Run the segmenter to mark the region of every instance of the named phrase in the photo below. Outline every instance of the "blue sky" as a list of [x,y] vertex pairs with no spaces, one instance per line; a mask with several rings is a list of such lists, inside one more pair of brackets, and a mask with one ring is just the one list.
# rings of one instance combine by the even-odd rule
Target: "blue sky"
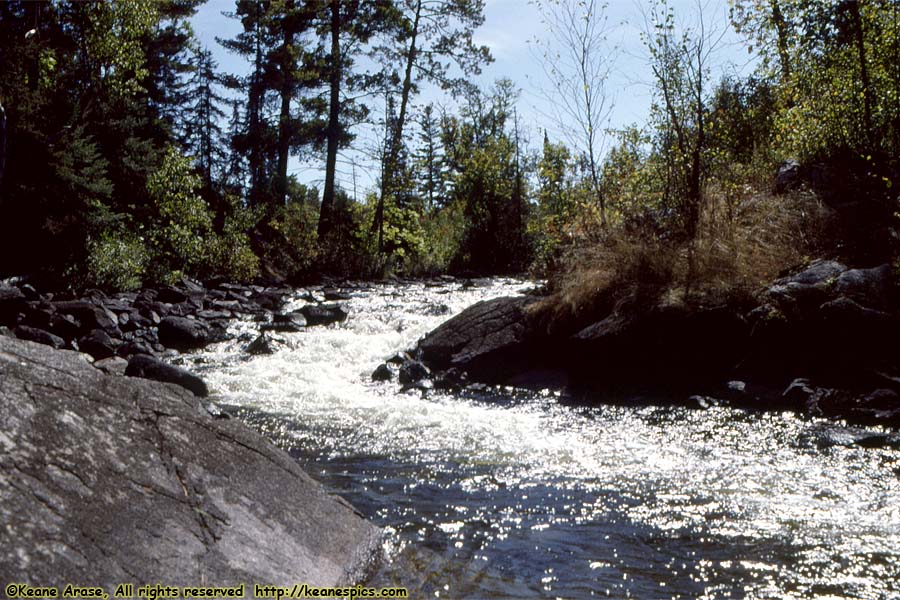
[[[551,117],[555,110],[540,91],[546,87],[539,54],[534,47],[534,40],[547,38],[537,7],[528,0],[486,0],[485,23],[476,34],[477,41],[489,47],[495,59],[475,81],[487,89],[497,78],[511,78],[523,90],[517,109],[533,146],[541,141],[545,127],[552,139],[562,138]],[[605,89],[613,102],[609,126],[616,128],[646,121],[651,103],[651,74],[647,65],[647,55],[639,36],[645,22],[641,13],[651,0],[610,0],[606,8],[608,41],[616,60]],[[713,59],[716,77],[722,73],[747,74],[752,71],[754,61],[727,22],[727,0],[670,0],[670,4],[685,24],[693,24],[700,9],[707,27],[722,29],[725,34]],[[248,66],[244,60],[224,50],[214,39],[234,37],[241,29],[238,21],[224,17],[221,12],[234,10],[234,0],[208,0],[199,10],[193,21],[195,31],[202,44],[212,50],[221,70],[233,73],[246,73]],[[360,152],[349,151],[344,153],[339,175],[341,185],[352,193],[355,173],[357,195],[361,200],[365,190],[374,185],[375,164]],[[302,163],[292,158],[290,169],[302,182],[320,186],[324,169],[322,160]],[[414,104],[420,106],[431,102],[451,104],[451,100],[438,90],[425,88]],[[359,146],[373,145],[373,133],[362,127],[357,131]]]

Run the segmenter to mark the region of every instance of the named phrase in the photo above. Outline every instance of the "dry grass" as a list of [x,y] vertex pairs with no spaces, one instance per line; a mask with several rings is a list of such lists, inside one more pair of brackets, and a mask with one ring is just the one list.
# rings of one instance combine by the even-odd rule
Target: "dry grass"
[[707,196],[713,199],[703,210],[697,238],[691,243],[668,240],[658,235],[611,227],[595,243],[572,250],[563,262],[566,268],[551,278],[552,295],[532,308],[532,317],[550,333],[569,334],[616,311],[641,310],[664,304],[675,304],[693,307],[749,303],[764,286],[784,271],[802,263],[822,250],[828,237],[829,211],[810,193],[799,193],[788,196],[775,196],[765,193],[747,193],[743,199],[730,203],[711,191]]

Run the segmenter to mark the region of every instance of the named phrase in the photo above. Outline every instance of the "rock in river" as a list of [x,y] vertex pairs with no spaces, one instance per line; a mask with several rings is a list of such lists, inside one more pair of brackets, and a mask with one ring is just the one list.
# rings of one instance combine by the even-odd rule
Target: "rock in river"
[[186,370],[169,364],[152,356],[144,354],[137,354],[130,359],[124,373],[129,376],[176,384],[190,391],[199,397],[206,397],[208,393],[208,388],[202,379]]
[[530,347],[527,323],[524,308],[535,300],[528,297],[504,297],[477,303],[441,325],[420,341],[418,345],[424,363],[433,368],[440,369],[458,368],[465,371],[477,378],[493,382],[524,369],[535,349]]
[[103,586],[111,596],[117,583],[224,586],[255,582],[282,585],[305,582],[313,586],[352,585],[362,580],[381,551],[381,532],[308,476],[290,456],[235,419],[213,419],[190,392],[152,381],[108,375],[90,365],[84,355],[0,336],[0,520],[3,524],[3,543],[0,549],[0,580],[61,588],[67,583]]

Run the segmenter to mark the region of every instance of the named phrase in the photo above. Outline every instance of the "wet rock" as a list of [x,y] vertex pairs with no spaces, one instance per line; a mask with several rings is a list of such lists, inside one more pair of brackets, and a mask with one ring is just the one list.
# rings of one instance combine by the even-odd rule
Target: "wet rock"
[[737,380],[727,382],[727,386],[730,391],[737,393],[742,394],[746,392],[747,386],[745,382]]
[[271,323],[261,326],[261,330],[266,331],[291,332],[299,332],[304,330],[307,324],[307,320],[301,312],[297,311],[285,314],[275,314]]
[[382,551],[380,531],[360,517],[352,507],[306,475],[293,458],[235,419],[214,419],[187,390],[152,381],[107,375],[85,362],[83,355],[0,337],[0,443],[4,465],[0,472],[0,521],[4,526],[4,543],[0,551],[0,573],[21,575],[21,580],[61,589],[67,583],[102,586],[111,597],[117,583],[230,586],[258,582],[288,586],[300,581],[315,586],[352,586],[363,580]]
[[320,304],[316,305],[306,305],[299,309],[299,312],[305,317],[306,321],[309,326],[327,325],[342,322],[348,317],[348,313],[344,308],[339,305],[331,304]]
[[837,446],[849,447],[856,446],[868,448],[900,448],[900,434],[871,431],[854,427],[847,427],[825,426],[805,432],[801,438],[801,442],[820,448],[825,448]]
[[65,347],[66,343],[62,338],[42,329],[31,327],[24,325],[19,325],[13,329],[14,335],[19,339],[31,341],[41,344],[51,346],[55,348],[61,348]]
[[437,372],[433,378],[434,383],[436,388],[441,389],[455,391],[469,384],[468,375],[463,371],[456,368],[451,368],[446,370]]
[[139,354],[132,357],[128,362],[125,375],[135,377],[176,384],[192,392],[199,397],[206,397],[208,393],[208,388],[202,379],[186,370],[166,363],[159,359],[145,354]]
[[27,300],[32,301],[36,301],[41,299],[40,295],[34,287],[30,284],[24,284],[19,286],[20,290]]
[[276,340],[265,333],[260,333],[245,349],[246,352],[252,355],[266,355],[273,354],[276,350]]
[[426,309],[426,314],[433,316],[443,316],[448,314],[451,312],[451,308],[445,304],[430,304]]
[[196,315],[198,318],[206,320],[221,319],[228,319],[233,317],[233,313],[231,311],[211,310],[201,310],[196,313]]
[[413,360],[410,354],[406,352],[400,352],[387,359],[386,363],[394,365],[401,365]]
[[408,382],[401,387],[401,392],[406,392],[412,390],[416,390],[421,392],[424,394],[434,389],[434,383],[428,379],[422,379],[414,381]]
[[892,389],[879,389],[864,391],[819,386],[806,379],[795,379],[785,391],[784,396],[796,405],[800,405],[804,411],[813,416],[845,419],[849,422],[884,425],[894,427],[900,425],[900,396]]
[[153,343],[138,339],[136,340],[129,341],[118,347],[117,351],[117,355],[124,358],[128,358],[135,355],[143,354],[150,355],[154,354]]
[[96,329],[91,331],[88,335],[81,337],[78,341],[79,350],[90,355],[95,359],[100,360],[115,356],[117,345],[110,336],[100,329]]
[[252,299],[258,306],[266,310],[273,311],[277,310],[284,304],[284,295],[283,293],[271,290],[266,290],[252,294]]
[[377,381],[391,381],[397,376],[397,367],[388,363],[383,363],[377,367],[371,376],[372,380]]
[[159,342],[165,346],[181,351],[199,348],[207,344],[210,340],[209,326],[198,320],[181,317],[167,317],[159,321]]
[[820,389],[814,386],[810,380],[806,378],[795,378],[783,391],[782,396],[788,404],[797,408],[805,408],[815,402],[817,395],[821,393]]
[[490,381],[497,381],[522,370],[531,357],[531,353],[524,310],[535,299],[520,297],[506,297],[477,303],[444,323],[424,337],[417,345],[424,363],[434,369],[456,368],[467,372],[476,379],[483,378]]
[[325,288],[323,291],[324,299],[327,301],[343,301],[350,300],[353,296],[348,292],[332,288]]
[[429,378],[431,375],[431,371],[426,365],[419,361],[411,360],[400,366],[398,379],[401,384],[408,384],[420,381]]

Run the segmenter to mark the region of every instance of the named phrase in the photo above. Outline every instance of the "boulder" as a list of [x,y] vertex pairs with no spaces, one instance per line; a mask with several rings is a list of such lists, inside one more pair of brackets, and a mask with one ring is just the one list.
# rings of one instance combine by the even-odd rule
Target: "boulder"
[[202,347],[210,341],[209,329],[207,325],[200,321],[183,317],[170,316],[159,320],[159,342],[165,346],[181,351],[194,349]]
[[0,457],[0,514],[4,542],[0,550],[0,571],[5,580],[62,589],[67,583],[102,587],[111,598],[117,584],[192,586],[202,585],[233,586],[243,583],[251,597],[253,582],[286,586],[301,582],[314,586],[353,586],[363,580],[382,551],[381,533],[346,503],[309,477],[289,455],[235,419],[215,419],[189,391],[152,381],[107,375],[89,365],[80,354],[0,337]]
[[252,355],[267,355],[272,354],[276,351],[275,344],[275,340],[265,333],[262,333],[254,339],[245,349],[246,352]]
[[442,324],[417,343],[422,361],[431,368],[441,370],[456,368],[467,373],[475,379],[493,382],[499,382],[525,368],[532,359],[540,359],[530,341],[525,310],[535,299],[525,297],[504,297],[477,303]]
[[199,397],[208,397],[208,388],[202,379],[186,370],[169,364],[152,356],[145,354],[135,354],[128,362],[124,375],[175,384],[190,391]]
[[152,355],[154,351],[152,343],[138,339],[129,341],[118,347],[117,352],[118,356],[125,358],[141,354]]
[[333,304],[319,304],[315,305],[306,305],[298,310],[305,318],[308,326],[326,325],[338,322],[343,322],[348,316],[348,312],[339,305]]
[[426,365],[419,361],[412,360],[403,364],[399,370],[399,382],[403,384],[408,384],[417,382],[428,379],[431,375],[431,371]]
[[834,294],[838,296],[844,296],[864,306],[879,310],[889,309],[893,304],[891,300],[893,282],[892,271],[890,265],[884,264],[878,267],[866,269],[852,269],[845,271],[838,276],[834,283]]
[[293,312],[284,314],[275,314],[271,323],[264,324],[261,328],[262,331],[273,331],[293,333],[303,331],[306,327],[307,321],[303,314],[297,310]]
[[19,324],[13,331],[14,335],[19,339],[31,341],[41,344],[51,346],[55,348],[61,348],[65,347],[66,342],[61,338],[51,333],[41,329]]
[[157,295],[156,299],[160,302],[172,304],[178,304],[187,301],[189,296],[182,290],[174,286],[166,286],[159,289]]
[[101,360],[115,356],[117,344],[102,330],[96,329],[78,340],[78,346],[79,350],[90,355],[97,360]]
[[118,327],[118,317],[103,306],[88,300],[55,301],[53,303],[56,313],[63,315],[70,315],[78,324],[78,335],[85,335],[95,329],[100,329],[115,337],[121,337],[121,332]]
[[835,261],[818,259],[811,262],[807,267],[796,273],[780,278],[775,281],[775,285],[801,284],[804,285],[815,285],[826,284],[837,279],[840,274],[847,270],[846,266],[839,262]]
[[50,320],[50,324],[48,330],[58,336],[66,340],[72,340],[77,338],[82,330],[81,324],[71,315],[65,314],[54,313]]
[[396,377],[397,371],[397,367],[389,363],[383,363],[377,367],[371,376],[373,381],[391,381]]
[[27,299],[24,293],[18,287],[5,285],[0,285],[0,325],[5,325],[12,326],[16,321],[17,315],[24,310],[27,304]]

